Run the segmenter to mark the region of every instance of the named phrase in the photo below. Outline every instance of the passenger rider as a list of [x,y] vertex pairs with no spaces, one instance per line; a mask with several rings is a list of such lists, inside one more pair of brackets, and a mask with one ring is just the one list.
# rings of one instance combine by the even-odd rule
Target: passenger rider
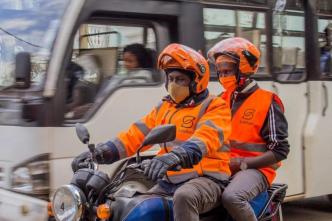
[[222,197],[223,205],[235,221],[256,221],[257,219],[253,210],[249,203],[255,196],[268,189],[275,178],[277,168],[280,167],[280,161],[285,160],[289,152],[289,145],[287,140],[288,134],[288,126],[287,121],[284,115],[284,107],[279,97],[272,92],[261,89],[255,81],[249,77],[256,73],[259,65],[260,52],[252,43],[242,38],[235,37],[223,40],[218,43],[209,50],[208,55],[209,59],[214,62],[218,75],[221,84],[225,90],[221,95],[231,107],[232,115],[232,132],[230,137],[231,155],[230,168],[232,172],[232,177],[230,183],[225,190]]
[[[230,175],[228,138],[231,132],[231,115],[228,107],[224,100],[214,96],[210,96],[207,87],[210,73],[208,63],[202,55],[190,48],[179,44],[170,44],[161,53],[158,60],[158,68],[163,70],[166,74],[166,81],[165,86],[169,94],[143,118],[131,125],[129,129],[121,133],[116,138],[96,147],[96,158],[99,164],[109,164],[126,157],[135,154],[146,135],[156,126],[166,124],[175,124],[177,129],[175,141],[168,143],[167,152],[163,149],[151,160],[143,161],[146,175],[153,180],[161,179],[151,191],[163,192],[174,195],[174,221],[199,221],[199,214],[209,211],[220,204],[224,185],[228,180]],[[72,167],[74,171],[78,170],[82,162],[89,156],[89,152],[84,152],[73,160]],[[168,171],[178,165],[182,167],[181,171],[174,172]],[[163,178],[166,173],[169,179]]]

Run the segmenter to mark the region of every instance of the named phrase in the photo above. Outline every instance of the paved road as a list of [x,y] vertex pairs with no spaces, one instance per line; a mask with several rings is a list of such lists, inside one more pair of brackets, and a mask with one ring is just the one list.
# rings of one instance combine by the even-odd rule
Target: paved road
[[302,200],[300,201],[286,203],[283,205],[283,209],[284,221],[332,221],[332,203],[330,203],[326,197],[317,197],[315,198]]

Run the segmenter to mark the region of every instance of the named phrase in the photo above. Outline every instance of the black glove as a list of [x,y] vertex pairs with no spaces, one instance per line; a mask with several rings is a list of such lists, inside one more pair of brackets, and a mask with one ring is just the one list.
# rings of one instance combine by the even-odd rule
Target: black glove
[[108,151],[109,147],[105,144],[104,143],[100,143],[99,145],[98,143],[94,151],[94,155],[92,158],[92,155],[90,151],[87,151],[82,153],[73,159],[72,164],[71,164],[73,172],[75,172],[79,169],[85,168],[89,168],[89,165],[91,164],[91,160],[89,163],[89,159],[93,159],[94,161],[95,162],[100,164],[113,163],[111,162],[107,162],[107,160],[105,160],[113,157],[109,157],[110,153]]
[[74,159],[71,164],[72,169],[74,173],[78,170],[84,168],[89,168],[90,161],[89,163],[88,160],[89,159],[91,159],[91,153],[88,151],[82,153],[81,154],[74,158]]
[[86,151],[82,153],[76,157],[74,159],[71,163],[71,167],[74,173],[78,170],[81,169],[85,168],[89,168],[92,161],[93,160],[97,163],[101,163],[101,162],[103,159],[103,152],[101,148],[104,144],[98,144],[94,151],[94,155],[92,158],[92,154],[90,151]]
[[181,163],[180,158],[175,154],[171,152],[170,153],[164,154],[160,156],[157,156],[150,160],[146,160],[142,162],[142,167],[144,170],[144,175],[146,176],[153,181],[163,178],[167,171],[173,168],[174,168]]

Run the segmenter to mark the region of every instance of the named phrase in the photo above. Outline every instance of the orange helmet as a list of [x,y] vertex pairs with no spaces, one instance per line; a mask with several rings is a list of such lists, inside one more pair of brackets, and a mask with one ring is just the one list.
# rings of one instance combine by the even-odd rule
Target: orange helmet
[[240,73],[244,75],[251,75],[257,72],[259,65],[260,56],[260,52],[256,46],[249,41],[243,38],[237,37],[232,37],[234,38],[229,38],[221,41],[212,47],[208,52],[208,58],[215,64],[218,56],[222,55],[226,55],[238,61]]
[[189,47],[179,44],[174,43],[169,45],[163,50],[159,56],[158,61],[158,69],[162,69],[162,70],[174,68],[177,69],[182,69],[188,71],[194,72],[194,84],[192,88],[193,93],[197,94],[203,92],[207,88],[209,80],[210,74],[209,66],[207,61],[200,53]]

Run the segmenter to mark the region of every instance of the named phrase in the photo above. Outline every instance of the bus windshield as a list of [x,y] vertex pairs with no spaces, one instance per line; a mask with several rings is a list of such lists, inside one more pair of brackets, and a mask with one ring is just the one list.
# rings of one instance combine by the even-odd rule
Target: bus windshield
[[61,19],[69,0],[1,0],[0,11],[0,89],[6,87],[13,85],[14,81],[15,61],[15,55],[20,52],[28,52],[31,54],[32,74],[32,83],[39,85],[44,78],[50,53]]

